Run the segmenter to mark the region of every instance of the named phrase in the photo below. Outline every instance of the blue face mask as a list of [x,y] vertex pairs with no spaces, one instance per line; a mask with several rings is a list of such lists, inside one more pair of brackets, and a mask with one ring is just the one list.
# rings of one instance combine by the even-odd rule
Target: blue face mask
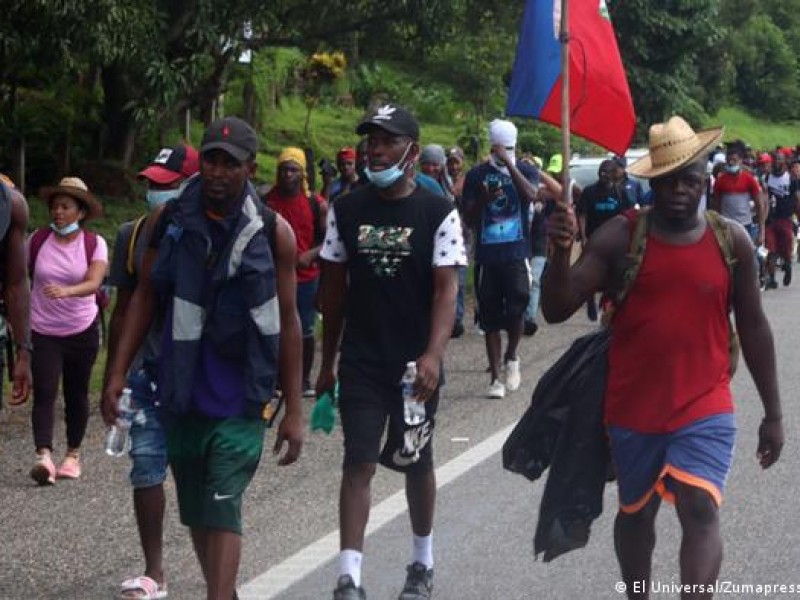
[[156,190],[148,190],[146,194],[146,198],[149,210],[153,210],[157,207],[166,202],[181,195],[185,187],[185,181],[178,189]]
[[733,174],[737,174],[740,170],[741,169],[741,165],[726,165],[726,171]]
[[71,234],[79,230],[80,228],[78,221],[76,221],[62,228],[59,228],[53,223],[50,224],[50,228],[56,233],[61,236],[66,236]]
[[400,160],[393,166],[380,171],[371,171],[368,166],[365,169],[365,174],[368,179],[378,187],[384,189],[390,187],[395,183],[403,176],[406,167],[400,167],[407,155],[412,144],[409,144]]

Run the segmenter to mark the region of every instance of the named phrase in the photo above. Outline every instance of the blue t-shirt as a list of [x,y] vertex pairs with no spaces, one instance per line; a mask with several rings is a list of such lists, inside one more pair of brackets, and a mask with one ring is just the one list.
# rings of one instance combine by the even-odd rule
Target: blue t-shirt
[[417,185],[430,191],[440,196],[444,197],[445,195],[444,191],[439,183],[433,178],[423,173],[416,172],[415,181]]
[[[503,264],[527,258],[531,255],[529,220],[528,220],[529,204],[514,187],[511,177],[501,172],[489,163],[482,163],[472,168],[466,175],[463,191],[463,202],[468,211],[475,203],[480,202],[485,189],[493,198],[485,207],[478,222],[474,227],[476,234],[474,243],[476,264]],[[519,162],[517,166],[523,176],[536,187],[540,177],[536,168]]]

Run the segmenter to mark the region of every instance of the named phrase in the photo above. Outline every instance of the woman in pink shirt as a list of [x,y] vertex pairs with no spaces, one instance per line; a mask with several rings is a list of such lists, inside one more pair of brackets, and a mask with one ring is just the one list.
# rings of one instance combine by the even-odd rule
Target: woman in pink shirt
[[[40,485],[53,485],[56,478],[78,479],[81,473],[79,450],[87,426],[89,411],[88,389],[91,372],[100,344],[98,310],[95,295],[103,280],[108,264],[107,244],[100,236],[83,228],[85,222],[102,215],[102,206],[80,178],[68,177],[61,180],[58,186],[43,188],[39,196],[47,202],[52,220],[48,228],[37,230],[28,241],[29,265],[32,279],[31,304],[33,399],[32,421],[37,460],[29,475]],[[65,458],[57,470],[52,460],[55,405],[59,386],[59,378],[63,380],[67,445]]]

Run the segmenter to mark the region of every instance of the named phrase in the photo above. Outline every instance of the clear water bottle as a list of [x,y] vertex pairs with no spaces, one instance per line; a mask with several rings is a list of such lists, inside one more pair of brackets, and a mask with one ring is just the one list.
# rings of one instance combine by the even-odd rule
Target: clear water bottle
[[117,457],[125,454],[129,447],[130,443],[130,428],[136,417],[136,412],[133,407],[132,392],[130,388],[124,388],[118,402],[119,415],[115,424],[110,427],[106,436],[105,449],[106,454]]
[[424,403],[417,401],[414,391],[414,386],[417,376],[416,362],[411,361],[406,364],[406,369],[401,380],[401,385],[404,404],[404,419],[406,424],[410,426],[415,426],[425,422],[426,416]]

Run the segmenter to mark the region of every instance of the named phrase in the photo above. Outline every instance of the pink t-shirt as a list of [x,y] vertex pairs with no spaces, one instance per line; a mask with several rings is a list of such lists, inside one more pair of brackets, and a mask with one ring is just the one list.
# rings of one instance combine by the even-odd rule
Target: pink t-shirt
[[[98,311],[94,295],[56,299],[47,298],[43,292],[44,286],[51,283],[64,286],[74,285],[84,281],[88,270],[83,234],[66,244],[55,241],[55,234],[51,234],[43,243],[38,253],[34,270],[31,294],[31,327],[33,331],[46,335],[63,337],[77,334],[86,330],[97,317]],[[108,249],[105,240],[98,234],[96,247],[92,260],[108,264]],[[27,243],[29,252],[30,237]]]

